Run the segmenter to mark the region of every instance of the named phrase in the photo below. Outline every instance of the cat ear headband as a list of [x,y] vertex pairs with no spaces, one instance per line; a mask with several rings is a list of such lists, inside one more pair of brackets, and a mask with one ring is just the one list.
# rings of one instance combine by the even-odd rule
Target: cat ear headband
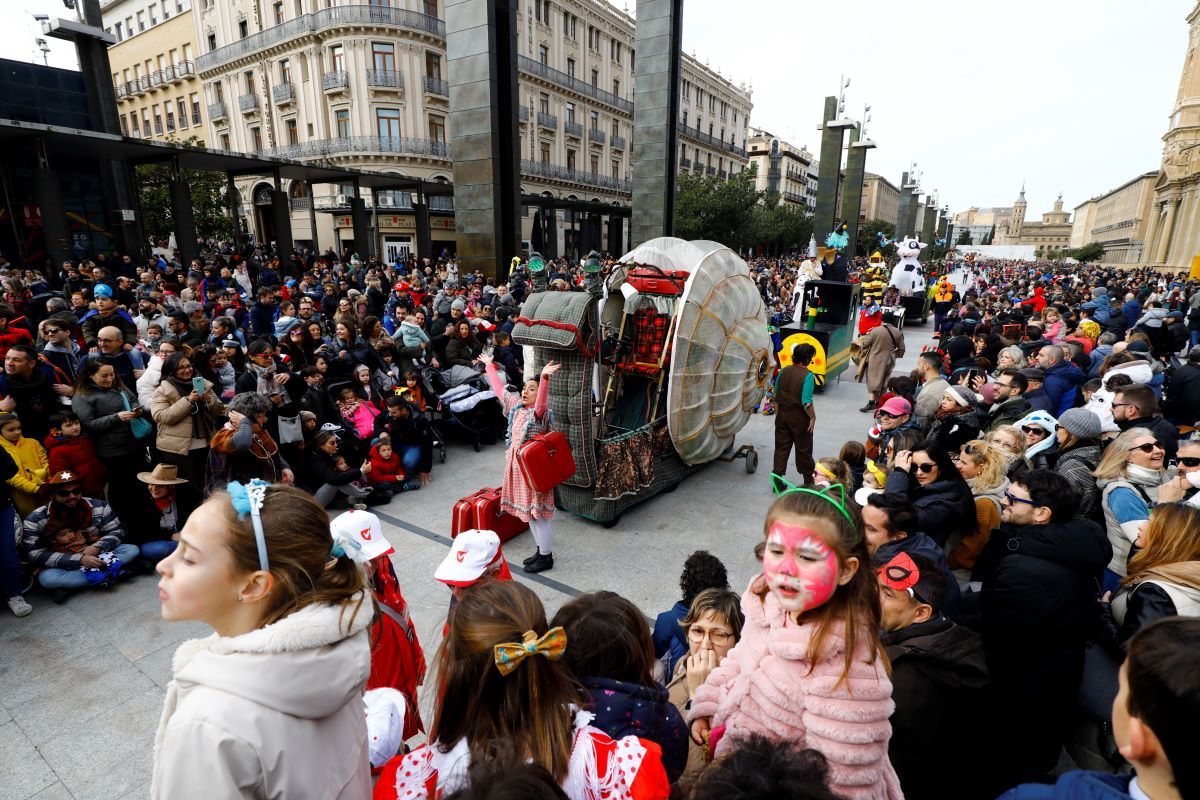
[[[782,476],[772,473],[771,477],[772,487],[777,497],[781,497],[787,494],[800,493],[816,496],[829,503],[842,515],[854,530],[858,529],[846,507],[846,498],[845,487],[840,483],[827,486],[820,490],[797,486],[788,481]],[[835,491],[838,496],[834,496]]]

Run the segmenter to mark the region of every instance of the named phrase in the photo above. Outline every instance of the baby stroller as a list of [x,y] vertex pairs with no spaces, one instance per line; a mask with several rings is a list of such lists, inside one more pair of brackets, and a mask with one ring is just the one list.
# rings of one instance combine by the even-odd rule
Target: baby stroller
[[423,389],[428,398],[427,413],[439,440],[444,440],[444,433],[456,431],[460,437],[471,443],[475,451],[479,452],[482,444],[493,444],[497,440],[503,420],[500,401],[487,385],[482,374],[456,383],[457,377],[429,366],[424,366],[420,373]]

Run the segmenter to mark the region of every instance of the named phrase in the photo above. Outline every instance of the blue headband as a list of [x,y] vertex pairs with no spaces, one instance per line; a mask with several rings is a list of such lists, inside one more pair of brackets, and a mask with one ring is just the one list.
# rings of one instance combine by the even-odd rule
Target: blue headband
[[230,496],[232,505],[241,520],[249,513],[252,523],[258,551],[260,568],[264,571],[269,571],[269,565],[265,537],[261,515],[261,511],[269,484],[259,479],[253,479],[244,485],[236,481],[228,483],[226,489]]

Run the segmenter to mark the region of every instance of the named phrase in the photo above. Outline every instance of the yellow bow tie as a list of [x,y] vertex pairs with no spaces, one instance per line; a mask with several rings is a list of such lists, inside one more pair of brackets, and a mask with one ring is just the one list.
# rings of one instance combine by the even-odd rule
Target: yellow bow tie
[[507,676],[528,656],[540,654],[552,660],[558,660],[563,654],[568,640],[563,627],[556,627],[549,630],[540,638],[531,630],[524,633],[522,643],[503,643],[494,646],[494,663],[501,675]]

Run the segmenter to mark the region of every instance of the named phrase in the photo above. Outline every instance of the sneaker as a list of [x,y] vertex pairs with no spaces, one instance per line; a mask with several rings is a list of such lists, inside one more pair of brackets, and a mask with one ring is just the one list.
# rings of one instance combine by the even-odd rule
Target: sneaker
[[33,609],[31,605],[20,594],[8,599],[7,604],[14,616],[19,617],[25,617],[32,613]]
[[522,562],[522,567],[527,567],[535,561],[540,557],[540,550],[535,548],[535,553],[529,557],[525,558]]
[[368,507],[366,503],[360,502],[352,502],[352,508],[356,510],[363,511],[367,510]]
[[402,486],[401,491],[416,491],[421,489],[423,484],[418,480],[411,481],[406,481]]
[[876,408],[876,401],[868,401],[866,405],[859,409],[859,413],[866,413],[871,411]]
[[523,570],[527,573],[537,573],[554,568],[553,554],[542,554],[539,552],[533,561],[523,566]]

